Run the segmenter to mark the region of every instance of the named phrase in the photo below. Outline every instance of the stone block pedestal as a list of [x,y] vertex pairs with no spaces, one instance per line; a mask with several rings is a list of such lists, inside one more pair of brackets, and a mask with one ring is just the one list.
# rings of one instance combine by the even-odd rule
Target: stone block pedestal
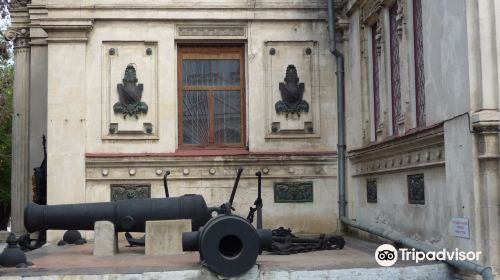
[[191,220],[170,220],[166,221],[146,221],[146,234],[145,255],[166,255],[182,253],[182,232],[191,232]]
[[114,224],[108,221],[99,221],[95,223],[94,230],[94,247],[93,256],[112,256],[116,254],[118,250],[117,241],[117,233],[116,235]]

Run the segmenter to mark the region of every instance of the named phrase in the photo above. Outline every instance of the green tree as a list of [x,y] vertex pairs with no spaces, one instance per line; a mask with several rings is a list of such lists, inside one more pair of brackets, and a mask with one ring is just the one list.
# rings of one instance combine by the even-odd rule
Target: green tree
[[0,230],[5,230],[10,216],[11,186],[10,177],[11,179],[11,149],[12,145],[11,138],[12,131],[13,95],[13,66],[10,61],[10,54],[8,42],[2,41],[0,43]]

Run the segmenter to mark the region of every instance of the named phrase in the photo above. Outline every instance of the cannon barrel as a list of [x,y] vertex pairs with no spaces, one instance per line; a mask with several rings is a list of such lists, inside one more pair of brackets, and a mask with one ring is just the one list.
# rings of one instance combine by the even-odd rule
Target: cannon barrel
[[43,230],[93,230],[96,221],[109,221],[115,224],[116,231],[145,232],[145,221],[158,220],[191,219],[193,230],[197,230],[207,222],[210,218],[210,211],[203,197],[199,195],[186,195],[178,197],[145,199],[136,199],[124,200],[113,202],[91,203],[56,205],[39,205],[31,203],[26,207],[24,217],[25,226],[29,233],[36,231]]

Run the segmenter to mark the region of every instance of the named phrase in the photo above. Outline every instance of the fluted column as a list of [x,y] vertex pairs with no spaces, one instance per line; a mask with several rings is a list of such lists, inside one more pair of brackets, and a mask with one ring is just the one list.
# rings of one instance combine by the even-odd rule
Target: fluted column
[[31,182],[29,164],[29,103],[30,81],[30,57],[29,32],[25,29],[18,30],[7,30],[4,37],[14,42],[14,84],[13,107],[12,142],[12,164],[11,187],[11,208],[12,232],[19,233],[25,232],[23,221],[24,208],[30,200],[30,192]]

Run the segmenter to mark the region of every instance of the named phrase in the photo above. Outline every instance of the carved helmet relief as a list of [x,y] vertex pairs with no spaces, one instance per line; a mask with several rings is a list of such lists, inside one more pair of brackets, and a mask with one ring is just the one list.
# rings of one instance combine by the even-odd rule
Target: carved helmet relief
[[285,78],[283,82],[279,84],[279,88],[281,95],[281,100],[276,103],[275,106],[276,113],[285,113],[287,118],[289,114],[296,114],[299,118],[301,112],[309,112],[309,105],[303,98],[304,89],[305,89],[304,83],[299,83],[299,79],[296,67],[292,64],[287,66]]
[[119,96],[119,101],[113,105],[113,109],[115,113],[119,113],[123,114],[123,117],[126,118],[126,116],[133,116],[138,120],[138,114],[142,113],[146,114],[148,110],[148,105],[141,101],[142,97],[143,88],[143,84],[137,84],[138,82],[136,71],[134,64],[128,64],[125,71],[124,77],[122,81],[123,83],[117,85],[117,88]]

